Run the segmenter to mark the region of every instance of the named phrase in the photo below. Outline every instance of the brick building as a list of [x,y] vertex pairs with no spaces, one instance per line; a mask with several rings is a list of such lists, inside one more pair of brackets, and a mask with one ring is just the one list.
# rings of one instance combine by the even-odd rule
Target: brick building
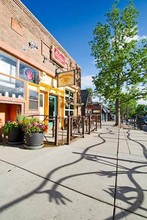
[[0,120],[1,118],[4,124],[8,119],[13,120],[17,113],[20,113],[28,115],[37,114],[54,116],[57,115],[64,117],[70,115],[80,115],[80,97],[81,75],[81,70],[75,61],[59,43],[39,21],[34,16],[20,0],[0,0],[0,12],[1,16],[0,23]]

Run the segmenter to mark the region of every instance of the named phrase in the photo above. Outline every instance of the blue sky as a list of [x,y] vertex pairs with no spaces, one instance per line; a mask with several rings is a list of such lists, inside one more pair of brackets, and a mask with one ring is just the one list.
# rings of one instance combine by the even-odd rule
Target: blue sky
[[[110,10],[114,0],[88,0],[84,1],[78,0],[63,0],[65,1],[57,0],[56,1],[50,0],[37,0],[33,1],[29,0],[22,0],[23,3],[48,30],[64,48],[82,68],[82,89],[92,86],[91,75],[96,75],[97,71],[94,64],[94,58],[90,56],[91,51],[88,42],[93,39],[92,32],[98,22],[105,23],[105,13]],[[140,13],[138,21],[139,36],[147,35],[147,14],[147,0],[134,0],[134,4],[137,9],[139,9]],[[122,9],[126,7],[128,0],[120,0],[119,7]]]

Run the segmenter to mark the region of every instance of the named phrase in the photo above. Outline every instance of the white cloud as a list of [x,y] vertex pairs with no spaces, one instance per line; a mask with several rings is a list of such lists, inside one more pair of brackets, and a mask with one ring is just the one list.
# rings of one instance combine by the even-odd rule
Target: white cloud
[[147,105],[147,100],[145,100],[141,99],[136,102],[139,104]]
[[92,60],[91,64],[94,65],[96,64],[96,59]]
[[147,39],[147,35],[141,35],[143,36],[138,36],[138,40],[140,40]]
[[147,38],[147,35],[139,36],[140,35],[136,35],[132,38],[128,37],[125,38],[125,41],[129,43],[130,42],[133,40],[140,41]]
[[[125,42],[128,43],[129,43],[134,40],[138,42],[144,39],[147,39],[147,35],[141,35],[143,36],[136,35],[135,36],[131,38],[132,37],[124,37]],[[119,49],[123,49],[123,46],[121,45],[120,44]],[[114,38],[110,41],[114,42],[115,38]],[[118,41],[117,41],[118,43],[120,42]]]
[[81,79],[81,88],[83,89],[90,88],[88,87],[93,88],[94,88],[94,86],[92,82],[92,75],[84,75],[86,76],[82,76]]

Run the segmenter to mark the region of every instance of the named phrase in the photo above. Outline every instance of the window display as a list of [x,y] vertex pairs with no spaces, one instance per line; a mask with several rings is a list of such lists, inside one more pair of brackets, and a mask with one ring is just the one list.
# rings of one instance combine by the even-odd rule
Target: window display
[[20,69],[19,74],[20,78],[21,78],[27,81],[37,84],[39,84],[39,71],[38,71],[31,67],[21,63],[20,65]]
[[74,115],[74,93],[69,90],[65,90],[65,116],[69,116],[70,114],[70,116]]

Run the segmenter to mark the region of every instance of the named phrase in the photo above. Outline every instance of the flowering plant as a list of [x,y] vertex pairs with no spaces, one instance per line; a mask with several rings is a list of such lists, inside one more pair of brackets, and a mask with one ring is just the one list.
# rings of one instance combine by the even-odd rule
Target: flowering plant
[[23,125],[25,120],[26,120],[26,116],[21,115],[17,115],[16,119],[12,121],[10,121],[10,120],[5,123],[2,129],[4,134],[7,135],[12,129],[19,128],[23,129]]
[[8,121],[4,124],[3,129],[3,131],[6,136],[13,128],[15,128],[19,127],[19,124],[15,121]]
[[31,120],[30,118],[27,125],[26,123],[26,127],[25,125],[24,130],[26,134],[37,133],[42,133],[46,132],[48,127],[44,123],[39,121],[39,120],[35,118],[31,118]]

